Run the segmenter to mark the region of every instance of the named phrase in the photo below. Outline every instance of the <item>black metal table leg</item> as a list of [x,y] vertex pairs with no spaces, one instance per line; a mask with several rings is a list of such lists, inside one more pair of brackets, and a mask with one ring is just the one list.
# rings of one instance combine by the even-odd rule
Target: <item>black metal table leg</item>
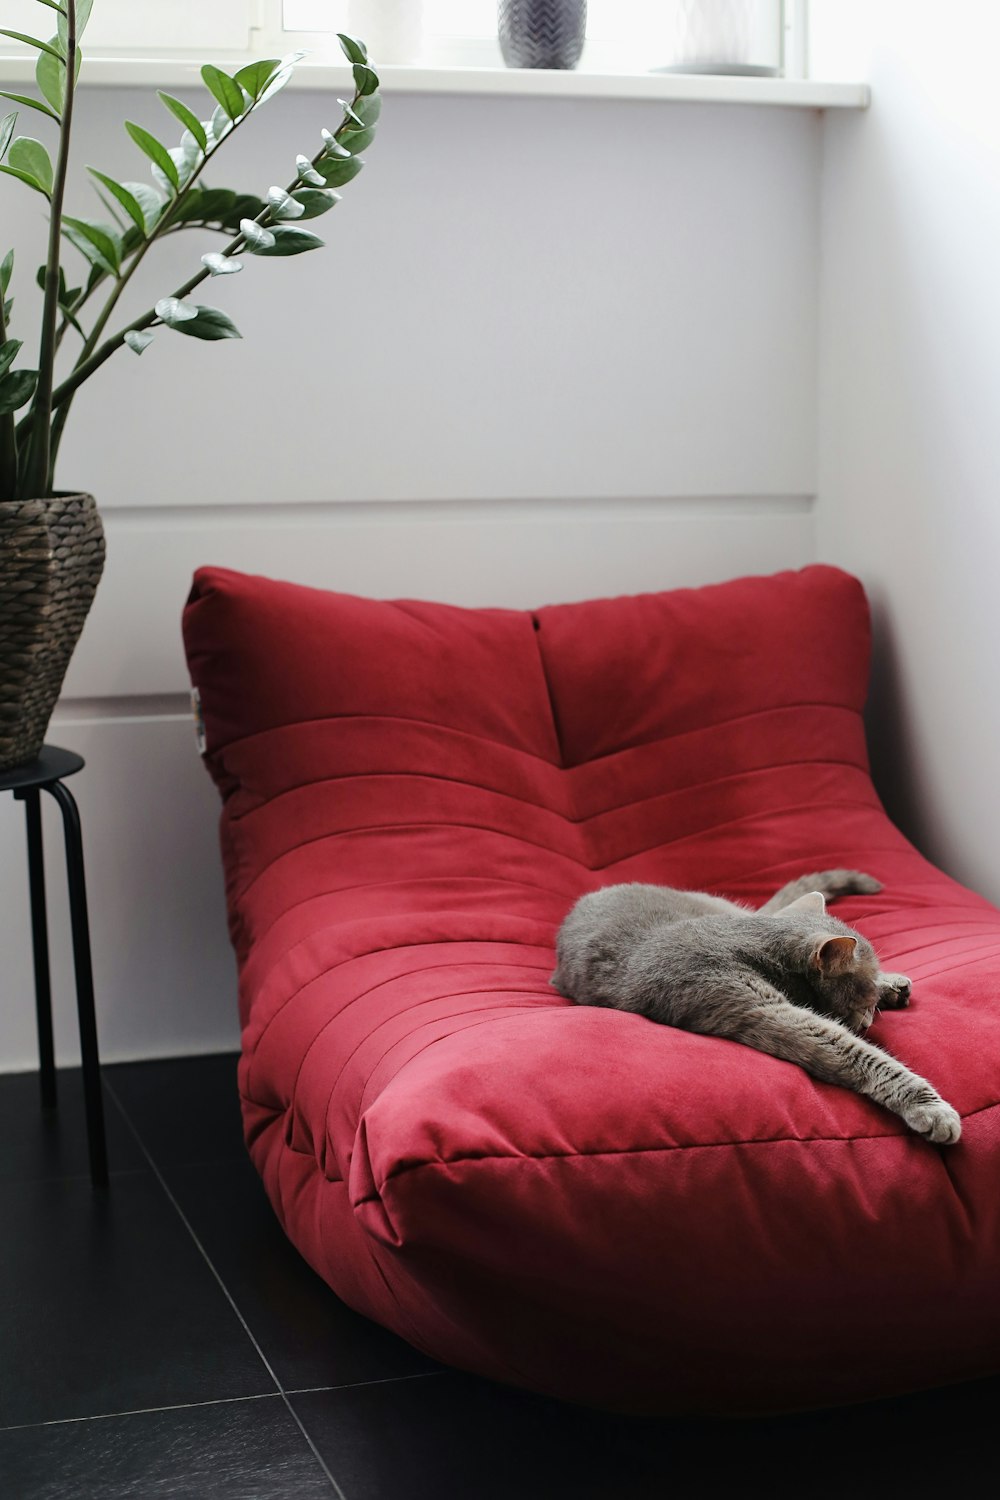
[[80,819],[75,799],[62,782],[56,780],[46,787],[60,806],[63,818],[82,1063],[91,1175],[94,1186],[106,1185],[108,1179],[104,1121],[94,996],[88,915]]
[[41,807],[40,790],[48,790],[60,807],[64,829],[71,924],[91,1175],[95,1188],[107,1185],[108,1173],[81,828],[76,802],[62,782],[84,768],[85,760],[74,752],[44,744],[34,760],[0,770],[0,792],[8,791],[25,804],[26,814],[31,917],[42,1101],[44,1108],[56,1103],[56,1082]]
[[40,798],[38,787],[31,787],[17,794],[25,804],[33,954],[42,1105],[45,1109],[56,1106],[56,1086],[46,901]]

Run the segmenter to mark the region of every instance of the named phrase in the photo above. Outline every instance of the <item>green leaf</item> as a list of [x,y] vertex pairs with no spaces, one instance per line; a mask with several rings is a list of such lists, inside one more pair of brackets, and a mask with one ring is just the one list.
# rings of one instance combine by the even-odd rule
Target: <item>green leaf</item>
[[37,371],[18,370],[9,372],[0,382],[0,415],[8,415],[22,406],[32,398],[37,381]]
[[[202,154],[190,135],[186,132],[186,138],[189,144],[169,148],[167,153],[176,168],[178,190],[185,188],[203,164]],[[174,181],[154,162],[151,168],[152,176],[165,195],[170,196]]]
[[315,187],[323,187],[324,180],[312,165],[311,160],[302,154],[296,156],[296,167],[298,180],[304,184]]
[[194,112],[179,100],[162,90],[158,90],[158,96],[171,113],[184,125],[197,143],[202,152],[206,151],[208,143],[206,130]]
[[150,232],[157,222],[164,207],[164,202],[155,188],[144,182],[134,182],[130,181],[120,184],[129,193],[138,204],[142,210],[145,222],[145,233]]
[[138,355],[154,340],[154,334],[149,330],[138,330],[134,329],[126,331],[124,335],[124,341],[129,348]]
[[0,164],[0,173],[14,177],[20,180],[44,196],[48,197],[44,190],[35,178],[31,175],[18,169],[12,168],[4,164]]
[[317,164],[317,170],[328,187],[341,187],[348,183],[361,172],[364,165],[362,158],[349,156],[341,159],[333,158],[322,158]]
[[118,238],[110,227],[87,220],[65,216],[63,220],[63,231],[74,245],[93,263],[117,278],[120,272],[121,256],[121,246]]
[[130,121],[125,121],[125,128],[132,139],[153,163],[158,166],[175,192],[179,186],[179,177],[176,165],[165,146],[145,129]]
[[201,76],[207,87],[220,106],[234,123],[246,112],[247,102],[241,87],[234,79],[220,69],[210,64],[205,64],[201,69]]
[[16,31],[0,28],[0,34],[49,54],[62,61],[61,55],[57,49],[52,45],[32,36]]
[[36,0],[36,3],[41,3],[51,9],[58,12],[61,16],[66,16],[67,12],[63,6],[57,3],[57,0]]
[[375,93],[379,86],[379,77],[372,68],[366,64],[356,64],[353,69],[356,91],[364,97]]
[[233,121],[220,104],[215,110],[210,121],[205,123],[208,136],[210,143],[219,143],[234,127]]
[[321,130],[321,135],[324,142],[324,148],[327,155],[336,158],[343,158],[350,154],[345,148],[341,146],[334,135],[325,128]]
[[171,216],[171,225],[191,222],[205,222],[205,217],[203,205],[204,191],[195,187],[190,190],[179,203]]
[[291,225],[274,225],[270,231],[274,243],[266,248],[254,250],[253,253],[266,256],[288,256],[306,252],[323,246],[325,242],[320,237],[305,229]]
[[277,186],[273,186],[268,190],[267,199],[273,221],[278,221],[298,219],[303,216],[304,208],[288,192]]
[[[235,338],[240,339],[241,335],[227,315],[218,309],[197,305],[181,304],[175,299],[165,299],[167,303],[175,303],[172,319],[164,317],[163,321],[180,333],[210,341]],[[185,308],[183,316],[178,317],[177,312],[181,307]],[[157,303],[157,312],[161,317],[160,308],[166,304]]]
[[353,108],[354,115],[366,126],[373,126],[379,121],[382,105],[382,97],[377,94],[369,94],[355,100]]
[[174,327],[183,322],[196,318],[198,310],[196,305],[187,303],[175,297],[160,299],[155,305],[155,313],[167,326]]
[[197,189],[200,211],[199,216],[202,222],[224,224],[228,222],[236,201],[236,193],[228,189]]
[[7,160],[10,167],[34,179],[47,197],[51,197],[53,181],[53,167],[48,152],[42,143],[30,137],[19,137],[13,141],[7,154]]
[[[31,97],[13,93],[5,90],[0,90],[0,96],[18,104],[35,110],[58,122],[61,117],[45,104]],[[12,120],[16,119],[16,115],[12,115],[5,118]],[[0,150],[0,156],[2,156],[2,150]]]
[[295,65],[307,54],[299,51],[287,55],[281,61],[281,65],[259,97],[257,103],[262,104],[269,100],[286,86],[293,74]]
[[252,254],[262,254],[273,247],[275,240],[275,234],[247,217],[240,221],[239,229],[246,242],[246,247]]
[[13,134],[17,119],[17,112],[12,112],[0,120],[0,160],[3,159]]
[[256,101],[260,98],[269,83],[282,66],[281,60],[272,58],[255,61],[240,69],[234,76],[233,81]]
[[131,192],[122,184],[95,168],[87,167],[87,171],[100,182],[118,202],[145,237],[146,221],[142,207]]
[[374,126],[341,133],[339,139],[341,144],[354,155],[361,153],[373,142],[376,133]]
[[[60,306],[72,306],[80,294],[80,288],[70,291],[67,287],[64,269],[60,266],[58,276],[58,301]],[[48,271],[47,264],[43,264],[38,267],[36,274],[36,283],[44,293],[47,279]]]
[[0,376],[5,375],[22,347],[22,341],[16,340],[8,340],[0,346]]
[[363,43],[341,33],[337,33],[337,37],[343,52],[352,64],[367,64],[367,52]]
[[0,265],[0,294],[5,295],[8,289],[12,273],[14,262],[14,251],[10,250],[6,255]]
[[[40,90],[58,116],[61,116],[65,99],[66,65],[61,56],[42,53],[37,60],[35,71],[36,81]],[[78,51],[76,55],[74,82],[78,79],[83,55]]]
[[355,110],[352,103],[339,97],[337,102],[339,103],[344,113],[345,119],[337,133],[337,139],[340,139],[343,125],[350,121],[354,123],[351,128],[361,129],[364,128],[365,123]]
[[227,275],[237,273],[242,270],[242,262],[230,256],[226,256],[216,252],[202,255],[201,259],[203,264],[208,268],[212,276]]
[[[76,37],[78,44],[84,32],[89,20],[94,0],[76,0]],[[67,21],[64,16],[58,21],[57,26],[59,38],[65,50],[68,46],[68,30]]]
[[308,188],[295,189],[292,195],[296,201],[303,206],[302,219],[309,219],[317,217],[329,211],[340,201],[340,195],[332,190]]

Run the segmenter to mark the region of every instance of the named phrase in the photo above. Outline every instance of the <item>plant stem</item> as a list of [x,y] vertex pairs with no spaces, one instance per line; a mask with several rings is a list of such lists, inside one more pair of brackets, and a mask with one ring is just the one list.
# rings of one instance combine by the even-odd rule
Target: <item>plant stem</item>
[[[79,362],[68,377],[55,390],[52,397],[52,409],[59,409],[70,401],[78,387],[123,345],[126,333],[144,330],[159,321],[154,309],[150,309],[121,329],[87,358]],[[204,268],[171,294],[174,298],[181,300],[212,274],[208,268]],[[239,235],[220,253],[228,257],[234,256],[245,246],[243,235]],[[259,214],[254,222],[265,225],[271,212],[269,205]],[[311,164],[315,167],[327,154],[325,147],[314,156]],[[291,192],[301,186],[301,179],[297,176],[285,191]],[[334,135],[336,139],[347,124],[346,120]],[[352,106],[361,95],[356,92]]]
[[56,344],[63,203],[67,176],[74,101],[77,45],[76,18],[76,0],[66,0],[66,22],[65,91],[60,123],[60,139],[50,207],[50,225],[41,330],[38,381],[31,409],[31,434],[22,490],[28,497],[42,498],[50,493],[52,481],[50,429],[53,403],[54,365]]
[[[152,245],[173,227],[182,227],[175,223],[177,212],[196,185],[205,167],[234,132],[253,112],[254,104],[221,140],[216,141],[204,154],[198,168],[192,172],[184,186],[166,206],[151,233],[138,248],[125,272],[117,278],[89,334],[85,339],[73,368],[73,373],[87,365],[118,301]],[[57,403],[51,427],[51,452],[50,463],[54,465],[72,401],[73,390],[68,397]],[[123,329],[118,343],[112,346],[110,353],[123,341],[125,332],[130,330]],[[95,364],[88,369],[88,374],[99,366]],[[129,328],[147,326],[142,322]]]

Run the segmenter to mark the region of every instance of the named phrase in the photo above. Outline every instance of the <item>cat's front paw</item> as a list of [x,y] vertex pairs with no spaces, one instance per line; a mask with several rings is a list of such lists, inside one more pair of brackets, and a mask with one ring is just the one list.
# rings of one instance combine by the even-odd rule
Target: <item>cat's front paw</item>
[[904,1008],[909,1006],[912,986],[909,978],[900,974],[882,973],[878,977],[879,998],[878,1005],[884,1009]]
[[961,1118],[957,1112],[943,1100],[938,1099],[933,1102],[914,1105],[905,1111],[904,1118],[908,1125],[926,1139],[936,1144],[954,1144],[959,1140],[961,1133]]

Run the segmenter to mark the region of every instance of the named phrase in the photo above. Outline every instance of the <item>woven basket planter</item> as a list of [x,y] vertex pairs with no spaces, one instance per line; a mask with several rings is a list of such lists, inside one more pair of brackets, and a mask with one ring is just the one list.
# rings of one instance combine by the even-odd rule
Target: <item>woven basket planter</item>
[[0,502],[0,771],[31,762],[39,753],[67,669],[100,580],[105,558],[105,542],[100,517],[92,495],[60,494],[44,500]]

